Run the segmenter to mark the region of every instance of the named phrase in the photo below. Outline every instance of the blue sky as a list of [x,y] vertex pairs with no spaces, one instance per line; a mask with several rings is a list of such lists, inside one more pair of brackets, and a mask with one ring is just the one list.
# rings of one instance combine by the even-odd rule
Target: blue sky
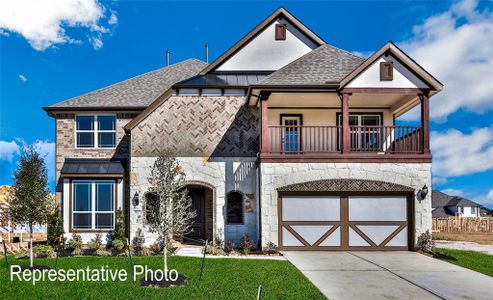
[[[248,2],[132,1],[104,2],[93,0],[71,0],[68,5],[33,4],[26,6],[15,1],[0,3],[0,184],[11,184],[13,170],[17,164],[19,149],[26,144],[37,142],[40,149],[46,155],[52,189],[54,185],[54,146],[55,136],[54,121],[40,108],[163,66],[165,61],[165,49],[171,49],[171,63],[191,57],[204,59],[204,43],[209,43],[211,60],[218,56],[277,8],[282,5],[329,43],[352,52],[368,55],[390,40],[396,43],[445,84],[444,92],[431,99],[434,188],[469,197],[493,208],[493,77],[493,3],[470,1],[449,2],[367,1],[352,2],[276,1]],[[404,118],[404,122],[415,122],[417,114],[413,111]],[[23,17],[11,18],[8,11],[17,11]]]

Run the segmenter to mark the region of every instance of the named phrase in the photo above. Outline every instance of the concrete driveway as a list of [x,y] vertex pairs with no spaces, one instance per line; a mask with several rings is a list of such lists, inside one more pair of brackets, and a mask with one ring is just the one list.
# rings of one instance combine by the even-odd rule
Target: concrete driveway
[[326,252],[290,251],[284,253],[287,259],[318,287],[325,296],[332,300],[343,299],[489,299],[493,299],[493,278],[482,274],[413,252]]

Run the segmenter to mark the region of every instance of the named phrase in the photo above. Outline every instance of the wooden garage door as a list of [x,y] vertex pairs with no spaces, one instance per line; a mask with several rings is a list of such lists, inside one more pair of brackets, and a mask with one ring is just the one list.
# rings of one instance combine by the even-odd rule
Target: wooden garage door
[[280,217],[280,228],[279,233],[280,247],[285,250],[408,250],[408,201],[406,196],[285,196],[280,199],[279,207]]

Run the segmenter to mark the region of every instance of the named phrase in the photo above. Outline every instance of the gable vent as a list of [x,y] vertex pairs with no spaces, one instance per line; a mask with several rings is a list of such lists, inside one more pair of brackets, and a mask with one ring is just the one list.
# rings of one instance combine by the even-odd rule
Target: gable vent
[[278,40],[286,40],[286,25],[284,24],[276,24],[275,31],[275,39]]
[[381,62],[380,65],[380,81],[392,81],[393,79],[393,64],[389,62]]

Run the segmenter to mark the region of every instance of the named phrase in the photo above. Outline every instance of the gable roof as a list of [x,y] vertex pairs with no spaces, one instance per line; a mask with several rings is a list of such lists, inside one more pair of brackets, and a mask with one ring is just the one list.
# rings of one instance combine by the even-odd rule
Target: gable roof
[[325,41],[308,28],[295,17],[287,11],[284,7],[280,7],[273,13],[259,24],[246,35],[215,60],[201,71],[199,75],[204,75],[212,71],[213,71],[229,58],[233,55],[250,41],[261,32],[269,25],[281,16],[291,23],[299,30],[302,32],[316,44],[321,45],[325,44]]
[[64,101],[44,108],[47,111],[52,111],[72,109],[114,109],[130,108],[139,109],[143,109],[167,90],[175,83],[194,76],[207,65],[203,61],[192,58],[181,62],[146,73],[82,95]]
[[446,206],[452,197],[440,191],[436,190],[432,190],[432,208],[442,207]]
[[324,44],[271,74],[254,86],[281,85],[322,85],[333,82],[339,82],[364,61],[364,59],[328,44]]
[[385,45],[364,61],[361,65],[356,68],[344,78],[341,82],[341,87],[345,86],[355,78],[369,67],[383,55],[387,53],[392,54],[396,58],[404,65],[410,69],[414,74],[424,82],[429,85],[431,89],[438,92],[442,90],[443,84],[440,82],[422,67],[415,61],[406,54],[391,41],[388,41]]
[[447,204],[446,206],[467,206],[474,207],[481,206],[481,205],[471,200],[458,196],[454,196]]

